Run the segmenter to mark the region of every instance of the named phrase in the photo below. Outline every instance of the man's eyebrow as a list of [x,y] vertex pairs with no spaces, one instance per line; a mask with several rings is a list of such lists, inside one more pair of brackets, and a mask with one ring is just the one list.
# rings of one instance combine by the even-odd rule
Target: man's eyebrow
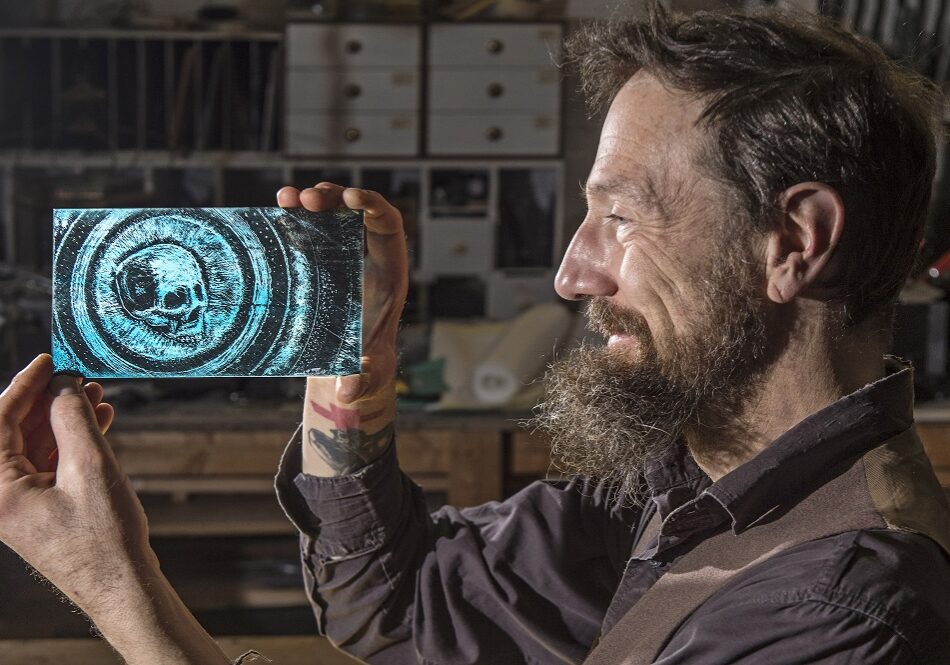
[[614,179],[603,181],[587,182],[582,185],[582,192],[586,198],[597,195],[621,195],[634,201],[638,205],[661,214],[664,213],[665,209],[652,178],[646,175],[642,185],[627,179]]

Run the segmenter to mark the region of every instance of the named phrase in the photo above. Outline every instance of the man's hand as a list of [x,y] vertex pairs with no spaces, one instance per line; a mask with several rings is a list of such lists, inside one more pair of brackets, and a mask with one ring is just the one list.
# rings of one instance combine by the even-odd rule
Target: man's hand
[[408,258],[401,214],[378,193],[323,182],[301,191],[291,187],[283,187],[277,194],[278,205],[285,208],[302,206],[310,211],[323,211],[342,205],[363,211],[366,234],[367,254],[364,261],[363,310],[363,353],[361,374],[344,377],[308,377],[304,411],[303,470],[310,475],[331,476],[350,473],[369,463],[384,451],[391,438],[395,411],[394,383],[397,365],[397,340],[398,326],[408,290]]
[[62,376],[52,380],[52,359],[44,353],[18,375],[0,397],[0,538],[81,608],[129,663],[228,663],[227,658],[198,625],[161,574],[157,560],[148,543],[147,523],[142,507],[103,435],[114,417],[112,407],[102,402],[102,387],[92,383],[82,390],[79,379]]
[[[55,378],[56,395],[46,390],[53,371],[49,355],[41,355],[16,377],[0,397],[0,538],[64,591],[76,582],[76,576],[102,565],[100,553],[81,546],[84,542],[128,552],[127,558],[148,559],[147,531],[141,506],[118,467],[103,437],[113,418],[112,406],[101,402],[103,390],[97,383],[80,390],[78,379],[65,376]],[[108,551],[110,561],[117,553]]]

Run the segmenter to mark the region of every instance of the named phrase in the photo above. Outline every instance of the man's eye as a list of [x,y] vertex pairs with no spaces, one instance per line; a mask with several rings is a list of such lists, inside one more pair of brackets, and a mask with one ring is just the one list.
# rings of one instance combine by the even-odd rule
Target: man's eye
[[624,223],[629,221],[627,218],[611,213],[604,217],[605,221],[613,223]]

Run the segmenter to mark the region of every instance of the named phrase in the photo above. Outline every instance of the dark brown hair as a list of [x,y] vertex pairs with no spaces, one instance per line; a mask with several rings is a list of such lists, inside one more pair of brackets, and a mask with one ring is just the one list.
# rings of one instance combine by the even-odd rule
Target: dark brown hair
[[837,251],[843,260],[839,299],[847,326],[855,325],[875,314],[889,311],[917,258],[935,169],[935,134],[939,92],[931,82],[890,60],[875,43],[849,33],[824,18],[803,13],[747,14],[700,12],[687,16],[667,13],[657,2],[651,2],[647,20],[616,20],[587,24],[567,41],[567,57],[579,70],[582,88],[593,110],[602,108],[634,73],[644,70],[671,87],[709,100],[698,122],[706,127],[709,142],[698,165],[724,184],[751,227],[764,232],[772,226],[777,196],[790,186],[807,181],[824,182],[838,189],[846,209],[845,229]]

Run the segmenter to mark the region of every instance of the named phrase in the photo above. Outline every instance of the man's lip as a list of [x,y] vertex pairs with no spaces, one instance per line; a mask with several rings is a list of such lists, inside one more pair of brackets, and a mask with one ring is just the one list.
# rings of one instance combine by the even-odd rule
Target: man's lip
[[607,340],[607,346],[613,346],[631,344],[635,343],[636,339],[633,335],[621,333],[613,333],[615,334],[610,334]]

